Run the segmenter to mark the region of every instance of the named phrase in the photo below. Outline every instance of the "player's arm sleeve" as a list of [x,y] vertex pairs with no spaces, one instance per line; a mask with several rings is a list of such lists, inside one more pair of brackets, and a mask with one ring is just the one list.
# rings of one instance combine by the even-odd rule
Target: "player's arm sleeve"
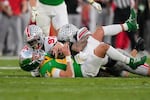
[[93,0],[85,0],[91,4],[95,1]]
[[52,71],[52,77],[56,78],[60,78],[60,74],[61,70],[57,68],[53,68]]

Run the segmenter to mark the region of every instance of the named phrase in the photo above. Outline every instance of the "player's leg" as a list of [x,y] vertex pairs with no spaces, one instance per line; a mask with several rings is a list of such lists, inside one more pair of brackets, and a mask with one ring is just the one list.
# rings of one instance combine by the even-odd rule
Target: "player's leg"
[[[121,76],[123,75],[124,77],[124,72],[125,70],[127,74],[127,71],[138,75],[149,76],[150,76],[150,69],[149,65],[145,63],[145,64],[138,66],[138,68],[134,70],[131,68],[126,64],[122,62],[113,60],[110,58],[108,58],[107,63],[103,66],[107,69],[105,71],[111,74],[112,75],[117,76]],[[135,49],[132,50],[130,54],[125,51],[121,49],[117,49],[118,51],[125,55],[129,57],[133,57],[131,56],[135,57],[137,55],[138,51],[143,51],[144,49],[145,44],[144,46],[144,40],[142,38],[138,38],[137,41],[137,45],[136,43]],[[126,77],[126,74],[125,75]]]
[[104,26],[102,27],[104,32],[104,35],[115,35],[123,31],[136,31],[138,28],[137,20],[137,16],[134,10],[135,9],[131,9],[131,11],[129,19],[123,24],[119,24]]
[[135,49],[138,51],[144,51],[145,49],[145,43],[143,38],[139,37],[136,42]]
[[134,58],[126,56],[121,53],[117,50],[111,46],[107,44],[103,43],[104,44],[100,44],[94,51],[94,53],[96,56],[104,58],[105,56],[106,55],[107,55],[114,60],[120,61],[125,63],[129,65],[132,69],[136,69],[137,67],[138,66],[145,63],[146,59],[146,56],[141,57],[137,58]]
[[[121,66],[126,70],[132,73],[145,76],[150,76],[150,66],[149,65],[145,63],[142,65],[138,66],[138,68],[134,70],[132,69],[126,64],[119,62],[118,62],[113,66]],[[140,36],[137,40],[137,42],[135,47],[136,48],[132,50],[130,54],[124,51],[124,50],[119,49],[118,48],[119,52],[123,53],[123,54],[128,56],[131,57],[131,56],[136,57],[138,53],[138,52],[143,51],[144,51],[145,47],[144,41]],[[140,55],[143,56],[143,55],[144,54]]]
[[39,14],[36,16],[36,23],[40,28],[41,26],[41,30],[42,29],[44,34],[47,36],[49,35],[50,29],[50,22],[51,20],[49,16],[51,13],[50,13],[53,9],[50,7],[52,6],[46,5],[41,4],[43,3],[37,2],[38,3],[37,6],[37,10]]
[[[143,63],[145,64],[138,66],[138,68],[134,70],[129,67],[128,65],[124,64],[121,65],[125,68],[124,69],[132,73],[145,76],[150,76],[150,67],[147,63]],[[132,50],[130,54],[128,54],[128,56],[133,56],[133,57],[137,56],[139,51],[144,51],[145,47],[144,41],[140,36],[137,40],[137,42],[135,47],[136,48]],[[121,63],[117,63],[116,65],[120,64]],[[119,51],[122,52],[124,51]],[[127,55],[127,53],[125,54]]]
[[54,11],[54,13],[58,14],[52,19],[52,21],[54,26],[57,31],[63,26],[69,23],[67,10],[65,2],[63,2],[63,3],[57,6],[55,6],[53,7]]
[[124,70],[125,70],[131,73],[144,76],[150,76],[150,67],[147,63],[140,65],[134,70],[131,68],[126,64],[119,62],[117,62],[115,66],[120,66],[124,68]]

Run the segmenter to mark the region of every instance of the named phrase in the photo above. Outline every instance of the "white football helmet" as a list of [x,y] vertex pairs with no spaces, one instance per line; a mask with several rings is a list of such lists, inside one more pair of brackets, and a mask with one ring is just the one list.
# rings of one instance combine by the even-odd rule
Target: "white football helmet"
[[34,49],[38,49],[42,48],[44,40],[44,35],[42,30],[39,26],[35,25],[30,25],[26,27],[24,33],[24,37],[25,43],[29,46]]
[[60,29],[58,33],[58,40],[60,41],[64,41],[75,42],[80,40],[80,39],[88,34],[92,34],[91,33],[86,27],[79,28],[81,29],[78,28],[72,24],[67,24],[62,27]]
[[74,37],[79,29],[75,26],[72,24],[67,24],[63,26],[59,29],[58,36],[58,40],[63,41],[75,42],[76,41]]
[[83,27],[79,29],[76,34],[77,34],[76,37],[78,42],[82,37],[83,37],[89,34],[91,34],[91,32],[85,27]]

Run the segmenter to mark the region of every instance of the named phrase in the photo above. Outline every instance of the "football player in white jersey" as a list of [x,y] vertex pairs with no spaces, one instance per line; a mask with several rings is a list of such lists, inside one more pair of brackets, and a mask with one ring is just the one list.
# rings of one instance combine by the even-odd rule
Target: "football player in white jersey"
[[68,15],[66,5],[64,1],[65,0],[30,0],[31,7],[31,11],[32,17],[31,16],[32,22],[36,22],[37,25],[41,27],[45,35],[48,36],[50,33],[50,28],[51,24],[50,22],[52,21],[54,28],[57,30],[64,25],[69,23],[68,20]]
[[[108,56],[115,60],[123,62],[129,65],[130,65],[130,67],[134,69],[139,65],[143,64],[145,62],[146,58],[145,56],[137,59],[137,58],[128,57],[124,55],[123,55],[115,49],[109,45],[101,42],[101,36],[99,36],[99,32],[95,32],[90,36],[88,37],[87,42],[88,42],[85,48],[80,53],[75,56],[75,59],[78,64],[81,64],[81,68],[83,77],[92,77],[96,76],[99,70],[100,66],[104,64],[107,60],[105,59],[108,59]],[[35,27],[31,29],[29,29],[27,28],[25,32],[27,43],[28,45],[37,51],[40,51],[42,47],[40,40],[44,40],[45,39],[40,39],[41,35],[38,34],[42,32],[37,29],[40,29]],[[67,68],[64,73],[71,73],[66,77],[70,77],[74,76],[71,70],[67,70]],[[57,48],[57,43],[58,42],[50,42],[50,44],[52,43],[53,45],[50,45],[50,50],[56,46]],[[31,34],[37,34],[39,35],[35,36],[31,37],[30,38]],[[62,51],[60,50],[64,50],[59,47],[60,49],[58,50]],[[71,61],[69,56],[69,62]],[[63,45],[59,45],[62,46],[63,49]],[[66,67],[70,69],[68,66]],[[56,43],[56,45],[54,45],[55,43]],[[57,76],[59,76],[58,73]],[[37,55],[36,57],[38,57]],[[72,66],[71,64],[70,66]],[[64,74],[63,76],[65,76]],[[36,33],[37,32],[39,33]],[[70,57],[70,54],[69,55]]]
[[[24,33],[24,41],[26,45],[25,45],[21,51],[20,55],[21,59],[20,57],[20,60],[24,58],[24,56],[26,57],[26,55],[23,54],[24,55],[21,55],[22,53],[23,52],[27,50],[31,52],[33,52],[34,55],[35,53],[37,57],[37,54],[42,52],[44,55],[45,51],[46,53],[50,53],[51,49],[54,45],[57,45],[58,48],[60,44],[61,45],[63,44],[57,41],[57,37],[55,36],[46,36],[44,35],[42,30],[39,26],[35,25],[30,25],[26,27]],[[38,70],[36,69],[32,71],[31,70],[31,75],[34,76],[39,76]]]
[[[70,50],[68,46],[69,45],[62,46],[62,48],[58,49],[63,53],[65,53],[67,63],[66,64],[66,68],[64,69],[59,68],[58,64],[54,63],[51,62],[57,61],[59,62],[59,63],[63,61],[57,60],[53,59],[55,58],[50,58],[49,61],[50,61],[48,64],[47,61],[43,61],[45,62],[38,63],[38,61],[40,61],[42,57],[41,54],[33,55],[30,56],[30,60],[31,62],[33,58],[38,58],[34,60],[33,59],[33,63],[29,62],[31,66],[32,65],[37,67],[36,68],[40,65],[40,69],[39,69],[42,75],[42,76],[57,77],[74,77],[78,76],[77,72],[80,71],[81,77],[95,77],[97,74],[101,65],[105,64],[108,58],[108,56],[115,60],[123,62],[129,65],[131,68],[136,69],[137,67],[138,66],[142,64],[146,61],[146,56],[138,58],[128,57],[122,54],[112,47],[110,45],[103,43],[96,39],[94,37],[98,35],[98,33],[95,33],[91,35],[93,36],[89,36],[87,45],[82,51],[82,58],[79,52],[80,60],[75,58],[76,65],[74,66],[72,65],[74,65],[71,59]],[[24,65],[22,62],[28,62],[27,61],[26,59],[21,61],[22,65]],[[21,67],[22,68],[26,69],[28,66],[25,65],[25,66]],[[49,58],[44,58],[44,60],[48,59]],[[77,69],[77,65],[81,67],[79,67]],[[29,68],[27,71],[31,71]],[[64,64],[66,63],[61,63],[63,64],[59,64],[60,65]],[[83,54],[85,54],[84,56],[83,58]],[[20,53],[23,54],[23,53],[24,52]],[[55,64],[55,66],[52,65]],[[35,60],[36,62],[34,62]],[[40,64],[42,63],[42,65]],[[31,68],[33,68],[32,66]],[[51,59],[53,60],[50,60]],[[79,76],[80,78],[80,75]]]
[[48,52],[50,50],[51,46],[51,44],[56,42],[57,40],[57,38],[55,37],[45,37],[43,34],[43,32],[39,26],[35,25],[30,25],[26,27],[24,34],[25,43],[29,46],[34,50],[44,49],[44,51]]
[[[134,69],[138,67],[136,66],[143,64],[145,62],[146,58],[145,56],[140,58],[138,61],[136,58],[131,58],[123,55],[115,49],[109,45],[104,43],[102,43],[102,35],[101,37],[100,33],[105,34],[104,27],[102,28],[104,29],[100,28],[94,33],[89,36],[87,40],[87,44],[85,48],[81,51],[84,53],[81,53],[81,52],[75,56],[76,61],[80,64],[83,64],[83,72],[85,76],[95,76],[97,73],[100,65],[103,65],[106,61],[107,57],[108,56],[115,60],[118,60],[127,64]],[[133,22],[135,15],[133,10],[130,19],[125,23],[121,25],[118,25],[114,26],[119,28],[117,31],[120,30],[118,31],[128,30],[132,30],[137,29],[137,25],[136,21]],[[80,39],[86,30],[81,32],[77,28],[77,30],[73,31],[76,33],[80,32],[81,33],[77,34],[77,39]],[[29,39],[28,43],[31,47],[32,45]],[[113,26],[106,28],[112,29]],[[36,41],[37,42],[33,42],[37,44],[38,42]],[[88,55],[88,59],[87,57],[84,57]],[[28,35],[28,30],[27,33],[26,35]],[[93,66],[97,66],[98,67],[93,67]],[[60,47],[63,45],[59,45]],[[52,42],[53,44],[55,43],[53,42]],[[107,53],[107,56],[104,56],[106,55]],[[96,57],[97,55],[98,57],[98,58]],[[97,62],[97,63],[95,62],[96,60]],[[68,27],[66,27],[67,28],[68,30]],[[74,34],[73,37],[74,39]],[[62,31],[61,29],[60,31]],[[68,31],[64,31],[66,32]],[[61,38],[63,38],[62,36]],[[38,38],[36,39],[38,40]],[[66,37],[65,38],[66,40]],[[84,54],[86,55],[83,55]]]
[[[39,52],[32,51],[34,50],[32,49],[27,46],[25,46],[23,50],[21,51],[20,58],[20,62],[21,60],[22,67],[21,68],[26,71],[33,71],[31,72],[32,76],[39,76],[39,71],[37,67],[34,67],[38,65],[39,65],[40,61],[42,61],[44,58],[44,51],[43,53],[40,49]],[[128,71],[139,75],[148,76],[150,75],[150,68],[146,63],[143,65],[138,66],[137,69],[134,70],[128,66],[128,65],[121,62],[113,61],[112,63],[112,59],[110,62],[110,60],[106,60],[104,64],[104,66],[107,66],[105,67],[110,68],[114,70],[111,70],[112,71],[114,71],[115,73],[116,74],[112,73],[111,74],[111,75],[118,76],[119,74],[119,77],[122,73],[123,72],[126,70]],[[27,64],[26,59],[28,59],[32,61],[32,58],[37,58],[35,57],[39,58],[38,57],[41,59],[35,60],[27,66],[22,66],[24,65],[26,65]],[[116,66],[122,68],[120,69],[124,69],[120,71],[120,70],[116,72],[116,68]],[[122,52],[126,55],[130,56],[131,57],[129,54],[123,52],[126,52],[124,51],[120,51]],[[32,52],[34,57],[30,56],[30,53]],[[98,77],[102,76],[99,73]],[[110,72],[110,69],[108,70],[110,74]],[[36,69],[34,70],[31,69]],[[25,63],[22,63],[23,62]],[[114,62],[116,63],[113,63]]]

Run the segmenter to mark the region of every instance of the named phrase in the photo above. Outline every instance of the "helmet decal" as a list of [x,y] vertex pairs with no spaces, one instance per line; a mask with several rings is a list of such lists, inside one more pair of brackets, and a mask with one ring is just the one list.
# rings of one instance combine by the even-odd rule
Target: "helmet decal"
[[29,27],[26,28],[26,33],[29,38],[30,36]]
[[82,29],[78,37],[79,38],[81,38],[84,34],[88,32],[87,28],[84,27],[83,31]]
[[80,40],[80,39],[88,34],[92,34],[91,33],[86,27],[84,27],[80,28],[77,32],[77,41]]

